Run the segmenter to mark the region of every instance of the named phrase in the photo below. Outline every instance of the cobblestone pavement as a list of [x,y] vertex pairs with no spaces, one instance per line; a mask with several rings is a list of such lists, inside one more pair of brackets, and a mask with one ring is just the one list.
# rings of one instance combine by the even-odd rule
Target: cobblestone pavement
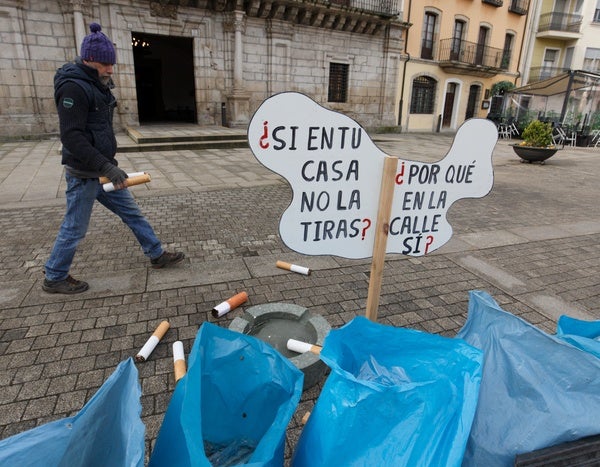
[[[43,267],[63,215],[64,191],[57,141],[0,143],[0,313],[0,435],[1,439],[78,411],[122,360],[135,355],[160,321],[167,319],[172,326],[147,362],[137,364],[142,388],[142,417],[146,427],[146,457],[150,452],[174,388],[171,343],[181,339],[187,354],[200,325],[207,321],[226,327],[249,306],[273,302],[295,303],[324,316],[334,329],[365,313],[371,260],[351,260],[334,257],[302,256],[288,249],[278,237],[279,217],[290,201],[291,191],[283,180],[258,164],[248,149],[190,150],[120,154],[119,159],[126,170],[146,170],[154,176],[150,184],[131,188],[166,247],[186,252],[186,261],[174,269],[152,270],[126,226],[99,206],[95,209],[88,234],[81,244],[71,273],[90,282],[91,291],[75,296],[52,296],[40,291]],[[552,333],[559,315],[566,314],[586,319],[600,319],[600,152],[591,148],[566,148],[543,164],[521,164],[506,141],[499,141],[494,152],[495,183],[491,193],[483,199],[461,200],[452,207],[448,217],[455,233],[450,243],[428,256],[416,258],[387,255],[378,318],[378,322],[453,336],[465,322],[469,290],[487,290],[503,308]],[[452,144],[450,135],[378,135],[377,146],[393,156],[430,162],[441,158]],[[323,382],[305,392],[288,430],[286,460],[290,456],[301,430],[301,417],[312,408]],[[249,302],[217,320],[209,314],[213,306],[241,290],[248,292]],[[275,268],[278,259],[310,267],[314,272],[307,277]]]

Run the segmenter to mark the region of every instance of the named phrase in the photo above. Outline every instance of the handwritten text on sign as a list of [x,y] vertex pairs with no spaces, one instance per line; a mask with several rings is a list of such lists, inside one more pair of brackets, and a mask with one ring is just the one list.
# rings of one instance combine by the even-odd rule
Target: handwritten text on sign
[[[359,124],[347,116],[324,108],[303,94],[288,92],[270,97],[258,108],[249,125],[248,138],[252,152],[262,164],[287,179],[293,189],[293,199],[280,220],[280,234],[286,245],[298,252],[311,255],[330,254],[348,258],[364,258],[372,255],[384,155]],[[395,179],[395,190],[388,233],[387,252],[420,256],[439,248],[451,238],[452,228],[445,218],[449,208],[457,199],[483,197],[490,191],[493,183],[491,156],[497,137],[496,127],[488,120],[473,119],[466,121],[457,133],[452,147],[444,159],[433,164],[399,159]]]

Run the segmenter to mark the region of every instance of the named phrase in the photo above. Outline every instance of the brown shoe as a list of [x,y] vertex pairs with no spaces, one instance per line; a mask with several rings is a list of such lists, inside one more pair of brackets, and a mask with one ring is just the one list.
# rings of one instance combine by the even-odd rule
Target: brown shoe
[[164,251],[160,257],[151,260],[152,269],[153,268],[157,269],[176,264],[182,261],[185,257],[184,253],[180,252],[174,252],[172,253]]
[[76,280],[72,276],[68,275],[65,279],[57,281],[52,281],[45,278],[41,288],[46,292],[49,293],[72,294],[76,294],[84,292],[89,289],[89,284],[83,281]]

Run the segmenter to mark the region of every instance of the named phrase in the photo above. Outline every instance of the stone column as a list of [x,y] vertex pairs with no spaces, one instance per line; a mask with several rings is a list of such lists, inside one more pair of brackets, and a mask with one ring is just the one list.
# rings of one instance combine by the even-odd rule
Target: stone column
[[396,105],[399,100],[399,91],[401,86],[399,82],[400,74],[400,59],[404,42],[403,41],[403,32],[405,28],[404,24],[396,21],[391,21],[387,26],[383,40],[383,75],[379,113],[381,125],[391,127],[399,125],[396,115]]
[[249,93],[245,91],[243,76],[243,33],[245,32],[246,20],[244,11],[234,11],[227,26],[229,30],[234,32],[234,54],[233,77],[233,88],[231,94],[227,95],[227,123],[229,127],[245,127],[249,124],[250,116],[249,101],[250,97]]
[[76,48],[77,56],[80,52],[80,47],[83,40],[86,34],[86,31],[83,16],[83,0],[72,0],[73,12],[73,18]]
[[243,90],[243,50],[242,33],[245,32],[245,16],[244,12],[236,11],[234,13],[234,63],[234,75],[233,90],[234,92]]

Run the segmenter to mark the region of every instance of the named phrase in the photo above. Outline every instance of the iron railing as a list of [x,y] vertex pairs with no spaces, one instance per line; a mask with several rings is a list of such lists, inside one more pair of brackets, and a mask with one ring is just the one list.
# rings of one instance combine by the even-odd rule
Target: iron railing
[[555,67],[531,67],[529,74],[528,83],[531,83],[554,77],[569,71],[569,68]]
[[399,15],[398,2],[393,0],[317,0],[315,3],[327,5],[332,5],[345,6],[350,8],[367,12],[379,13],[391,16]]
[[528,6],[529,0],[512,0],[510,5],[509,7],[509,11],[520,15],[526,15],[528,11]]
[[[233,11],[243,4],[246,11],[259,11],[263,14],[276,9],[273,5],[277,5],[278,10],[286,9],[286,15],[293,15],[295,10],[328,10],[337,7],[355,14],[378,15],[386,17],[393,17],[399,15],[399,6],[400,2],[397,0],[285,0],[281,1],[275,0],[258,0],[258,1],[246,0],[161,0],[160,5],[164,4],[168,6],[185,6],[194,5],[198,7],[213,9],[220,11]],[[256,14],[250,14],[250,16],[256,16]]]
[[440,41],[440,47],[438,56],[440,61],[451,61],[463,64],[477,66],[483,66],[501,69],[508,69],[508,58],[502,49],[471,42],[451,38],[449,39],[444,39]]
[[583,17],[582,15],[563,13],[548,13],[540,15],[540,18],[538,28],[538,32],[549,31],[575,32],[576,33],[580,32]]
[[296,3],[300,5],[304,8],[309,5],[315,5],[327,7],[336,6],[359,12],[361,11],[367,13],[381,14],[387,16],[395,16],[399,14],[398,1],[394,0],[292,0],[292,3]]

